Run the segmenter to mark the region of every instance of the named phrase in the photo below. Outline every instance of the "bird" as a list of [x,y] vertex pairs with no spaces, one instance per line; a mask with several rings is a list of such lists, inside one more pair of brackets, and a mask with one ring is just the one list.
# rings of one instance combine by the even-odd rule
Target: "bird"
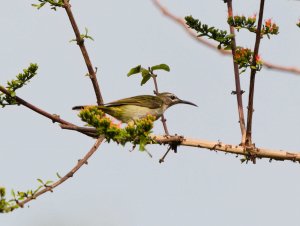
[[[103,105],[97,106],[98,108],[107,114],[119,120],[123,123],[127,123],[131,121],[135,121],[146,117],[149,115],[155,116],[155,120],[159,119],[163,114],[165,110],[174,105],[179,104],[185,104],[192,105],[198,107],[197,105],[191,102],[179,99],[176,95],[168,92],[162,92],[155,95],[140,95],[122,99],[108,103]],[[74,106],[71,110],[81,110],[87,107],[91,107],[93,105],[81,105],[79,106]]]

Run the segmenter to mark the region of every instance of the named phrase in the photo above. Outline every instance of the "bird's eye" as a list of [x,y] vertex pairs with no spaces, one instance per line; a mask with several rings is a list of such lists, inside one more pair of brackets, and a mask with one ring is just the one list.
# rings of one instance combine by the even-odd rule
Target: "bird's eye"
[[170,98],[173,100],[176,99],[176,98],[173,94]]

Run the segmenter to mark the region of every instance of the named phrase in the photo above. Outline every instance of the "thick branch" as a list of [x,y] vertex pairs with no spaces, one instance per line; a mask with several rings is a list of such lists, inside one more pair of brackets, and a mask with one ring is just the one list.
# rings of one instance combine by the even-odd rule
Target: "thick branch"
[[73,29],[76,37],[77,43],[79,46],[85,61],[89,74],[89,76],[92,82],[95,93],[97,100],[98,105],[103,105],[103,100],[99,85],[97,80],[96,71],[95,71],[91,61],[90,59],[84,43],[84,39],[82,38],[78,27],[74,17],[71,9],[71,5],[69,4],[68,0],[64,0],[64,7],[68,16]]
[[259,49],[261,37],[261,32],[263,16],[264,8],[264,0],[261,0],[259,13],[258,24],[256,34],[256,38],[253,56],[253,61],[251,66],[250,83],[249,91],[248,106],[247,122],[246,141],[246,145],[252,145],[252,118],[254,110],[253,108],[254,94],[255,83],[256,67],[256,60],[258,56]]
[[[248,149],[240,145],[226,144],[218,141],[218,142],[209,141],[198,139],[194,139],[188,138],[181,136],[173,136],[159,135],[151,134],[151,138],[159,144],[169,144],[176,143],[182,146],[187,146],[201,148],[217,151],[221,151],[227,153],[246,156],[254,158],[265,158],[277,160],[288,160],[300,162],[300,152],[292,152],[280,150],[276,150],[264,148],[253,147]],[[61,125],[62,129],[74,130],[81,132],[86,131],[84,132],[97,133],[95,128],[73,126]]]
[[265,158],[277,160],[287,160],[300,162],[300,153],[296,152],[290,152],[279,150],[275,150],[263,148],[258,148],[254,147],[247,150],[244,146],[228,144],[225,144],[221,142],[214,142],[196,139],[185,138],[180,136],[169,136],[169,137],[158,135],[152,135],[152,138],[159,143],[164,144],[168,144],[171,142],[181,142],[180,145],[194,147],[203,148],[216,151],[221,151],[227,153],[235,154],[255,158]]
[[[198,42],[202,43],[203,44],[207,47],[222,54],[223,55],[231,55],[231,51],[227,51],[222,49],[218,49],[216,45],[213,44],[205,39],[201,37],[198,37],[196,33],[191,29],[187,26],[184,19],[173,14],[169,11],[166,7],[162,6],[159,0],[152,0],[153,2],[162,13],[167,17],[178,24],[178,25],[182,26],[189,35]],[[292,74],[300,75],[300,68],[283,66],[274,64],[263,60],[263,65],[264,65],[269,69],[277,70],[285,72],[294,73]]]
[[97,139],[97,140],[90,150],[89,151],[84,157],[84,158],[79,160],[75,167],[74,167],[63,177],[56,182],[50,185],[45,186],[45,188],[34,194],[34,195],[27,198],[24,201],[16,203],[21,207],[25,206],[24,205],[32,200],[36,199],[39,196],[45,193],[50,191],[53,192],[53,189],[63,183],[70,178],[85,164],[87,164],[87,160],[94,154],[100,145],[104,138],[101,137]]
[[[242,137],[242,142],[240,143],[244,144],[245,143],[246,133],[245,122],[243,106],[242,99],[242,94],[240,82],[239,72],[238,65],[235,61],[236,49],[236,41],[234,27],[230,26],[230,33],[233,35],[231,47],[232,51],[233,64],[234,68],[235,83],[236,89],[237,102],[238,108],[239,121]],[[232,1],[233,0],[228,0],[227,2],[228,12],[228,16],[231,17],[233,16]]]

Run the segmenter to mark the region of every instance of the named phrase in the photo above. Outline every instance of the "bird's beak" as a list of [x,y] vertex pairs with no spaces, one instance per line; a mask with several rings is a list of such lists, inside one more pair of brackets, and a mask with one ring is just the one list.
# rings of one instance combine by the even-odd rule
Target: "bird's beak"
[[197,105],[189,101],[181,100],[180,99],[178,103],[192,105],[198,107]]

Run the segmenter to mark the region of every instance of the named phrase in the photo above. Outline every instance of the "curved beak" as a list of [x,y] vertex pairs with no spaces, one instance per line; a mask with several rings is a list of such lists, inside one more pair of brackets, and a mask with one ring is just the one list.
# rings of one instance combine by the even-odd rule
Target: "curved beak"
[[179,99],[178,103],[192,105],[198,107],[197,105],[189,101],[187,101]]

